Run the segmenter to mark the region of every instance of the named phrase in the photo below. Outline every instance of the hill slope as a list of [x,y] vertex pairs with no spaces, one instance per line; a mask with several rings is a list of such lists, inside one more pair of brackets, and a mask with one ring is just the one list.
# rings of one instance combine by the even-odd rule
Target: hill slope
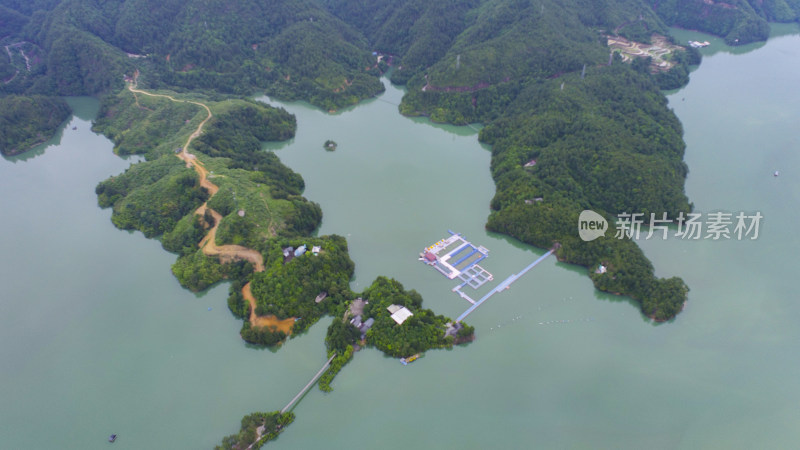
[[[665,26],[646,2],[634,0],[602,1],[575,0],[555,1],[489,0],[478,2],[446,2],[442,10],[409,0],[392,7],[388,2],[371,5],[331,0],[326,3],[344,19],[362,24],[378,51],[397,52],[402,69],[393,74],[393,81],[407,81],[408,89],[400,107],[403,114],[429,116],[435,121],[455,123],[483,122],[487,124],[479,138],[492,146],[492,173],[497,189],[487,227],[543,248],[557,246],[559,259],[594,269],[603,264],[609,271],[591,276],[599,290],[629,295],[639,301],[644,314],[659,321],[669,319],[680,311],[689,290],[680,279],[655,279],[652,265],[632,240],[608,238],[586,243],[578,238],[577,221],[580,211],[590,208],[611,219],[619,213],[632,211],[674,218],[691,208],[682,188],[687,171],[683,161],[682,126],[670,110],[643,58],[631,65],[615,60],[611,63],[605,35],[620,35],[646,42],[654,32],[665,32]],[[440,43],[421,59],[412,49],[431,40]],[[426,26],[443,22],[448,26]],[[374,23],[368,24],[371,10]]]
[[[635,245],[624,239],[589,245],[576,240],[575,219],[582,209],[591,208],[609,217],[624,211],[675,215],[690,208],[682,187],[685,176],[680,124],[668,109],[643,60],[630,65],[610,61],[606,37],[614,34],[645,42],[666,27],[651,5],[671,24],[690,16],[689,2],[648,3],[644,0],[449,0],[445,1],[243,0],[235,3],[222,0],[42,0],[32,3],[0,0],[9,36],[3,42],[24,45],[27,65],[20,76],[0,87],[4,92],[61,94],[96,94],[120,89],[123,76],[141,67],[143,87],[241,94],[262,90],[287,100],[303,99],[328,110],[353,104],[380,91],[379,68],[371,50],[392,54],[397,64],[392,80],[409,85],[400,112],[458,124],[479,121],[489,124],[480,138],[493,145],[492,171],[498,188],[488,226],[539,246],[561,245],[559,258],[591,267],[601,263],[610,267],[607,278],[592,277],[599,288],[639,298],[646,314],[662,320],[675,314],[685,298],[685,287],[679,280],[669,285],[654,278],[652,268]],[[730,29],[749,29],[750,17],[791,18],[796,0],[773,0],[750,4],[742,0],[734,4],[710,3],[727,14],[746,14],[747,19]],[[239,222],[227,221],[229,239],[247,239]],[[120,141],[120,150],[148,151],[129,139]],[[22,59],[12,60],[1,71],[19,70]],[[316,221],[296,225],[305,232]],[[298,193],[274,191],[276,197]],[[159,130],[154,121],[146,129]]]
[[767,39],[769,32],[768,22],[792,22],[800,19],[800,0],[731,0],[721,1],[699,0],[649,0],[652,7],[668,24],[690,29],[695,29],[722,36],[729,45],[739,45]]
[[332,109],[351,104],[380,92],[382,88],[373,69],[374,61],[361,34],[329,13],[314,1],[265,1],[249,0],[234,2],[218,0],[112,0],[101,2],[86,0],[69,0],[42,2],[32,5],[12,0],[2,0],[0,13],[9,18],[7,27],[12,36],[4,39],[30,42],[43,57],[36,64],[37,70],[1,89],[8,91],[69,95],[93,95],[122,87],[122,75],[138,67],[147,67],[145,80],[155,87],[181,87],[187,89],[210,89],[230,93],[247,93],[260,90],[289,99],[305,99],[324,108]]

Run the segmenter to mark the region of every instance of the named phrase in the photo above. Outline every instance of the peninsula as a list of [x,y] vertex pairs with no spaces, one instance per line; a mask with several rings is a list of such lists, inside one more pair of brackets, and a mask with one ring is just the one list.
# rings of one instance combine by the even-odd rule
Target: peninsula
[[[138,87],[139,71],[132,75],[126,89],[106,101],[94,128],[113,138],[118,153],[145,153],[147,160],[97,185],[99,205],[113,208],[112,221],[121,228],[141,230],[146,236],[162,236],[163,247],[180,255],[172,270],[180,282],[190,290],[202,290],[223,279],[231,280],[229,306],[234,315],[243,319],[242,339],[255,344],[275,346],[294,333],[305,330],[326,314],[337,317],[329,328],[326,342],[332,361],[321,374],[320,389],[331,390],[331,380],[353,356],[355,348],[372,345],[392,356],[410,356],[432,348],[451,347],[456,343],[455,330],[462,342],[473,336],[474,329],[465,325],[453,330],[451,320],[422,308],[422,298],[393,280],[381,277],[360,295],[350,290],[349,282],[354,272],[354,264],[349,258],[345,239],[338,236],[310,237],[321,221],[320,207],[299,195],[304,182],[272,154],[258,151],[261,141],[292,137],[296,125],[293,117],[283,110],[245,100],[203,101],[175,93],[149,91]],[[248,440],[263,442],[277,436],[278,428],[265,432],[273,419],[287,426],[293,416],[257,414],[243,421],[249,424],[236,437],[225,438],[225,442]],[[402,324],[402,334],[398,334],[399,324],[391,321],[383,308],[377,308],[386,297],[416,316]],[[347,321],[350,315],[372,319],[373,327]],[[352,306],[354,298],[376,308]],[[141,146],[143,136],[153,140]]]

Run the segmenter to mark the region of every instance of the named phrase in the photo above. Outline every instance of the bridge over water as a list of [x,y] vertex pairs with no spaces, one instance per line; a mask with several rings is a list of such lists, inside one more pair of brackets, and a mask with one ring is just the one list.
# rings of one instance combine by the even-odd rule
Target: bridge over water
[[[554,253],[555,249],[551,249],[522,270],[518,274],[513,274],[477,301],[456,319],[456,322],[460,322],[470,314],[493,295],[502,291],[503,290],[508,288],[514,282],[542,261],[553,253]],[[463,297],[466,294],[462,294]]]
[[314,376],[304,388],[280,411],[282,414],[289,410],[307,391],[307,390],[317,382],[319,378],[327,369],[330,365],[332,361],[337,355],[334,353]]

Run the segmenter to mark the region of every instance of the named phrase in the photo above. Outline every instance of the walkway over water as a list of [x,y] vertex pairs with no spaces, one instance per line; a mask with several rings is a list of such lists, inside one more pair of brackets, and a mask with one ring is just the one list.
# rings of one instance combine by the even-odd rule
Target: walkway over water
[[336,356],[335,352],[314,376],[311,380],[280,412],[282,414],[289,410],[307,391],[310,387],[314,385],[319,378],[330,365],[332,361]]
[[[495,294],[507,288],[518,279],[555,251],[555,249],[551,249],[521,271],[517,274],[513,274],[477,301],[456,319],[456,322],[460,322],[481,305],[485,301]],[[465,294],[461,294],[463,298]]]

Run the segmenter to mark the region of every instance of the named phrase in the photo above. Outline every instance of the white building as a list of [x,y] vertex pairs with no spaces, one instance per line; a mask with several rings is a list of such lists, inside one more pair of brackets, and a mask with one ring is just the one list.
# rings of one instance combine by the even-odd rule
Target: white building
[[414,314],[404,306],[396,305],[393,304],[386,308],[391,313],[391,317],[398,325],[402,323]]

